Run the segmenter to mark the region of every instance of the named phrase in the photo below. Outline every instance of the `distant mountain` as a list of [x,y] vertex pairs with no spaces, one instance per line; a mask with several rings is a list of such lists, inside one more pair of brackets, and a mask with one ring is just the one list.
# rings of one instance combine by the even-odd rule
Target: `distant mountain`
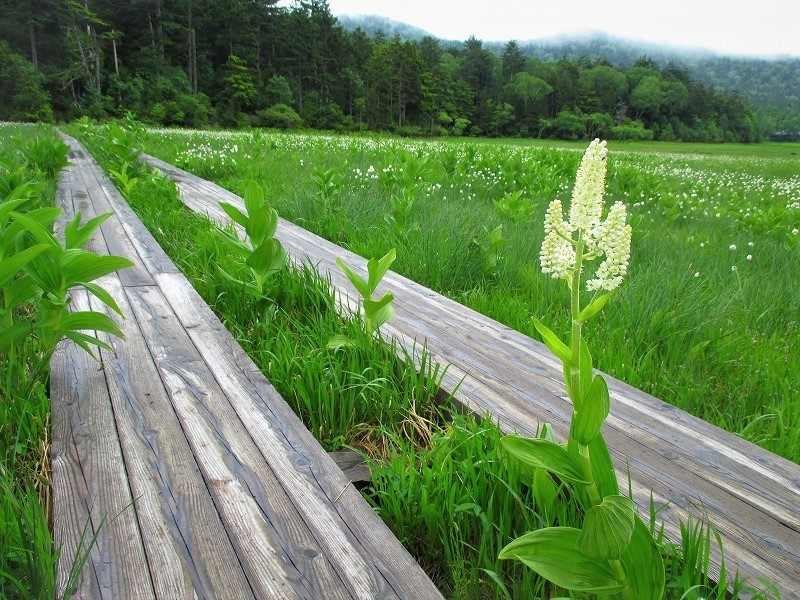
[[[800,108],[800,58],[783,57],[767,58],[722,56],[708,50],[696,48],[681,48],[658,44],[623,39],[601,33],[594,32],[574,36],[518,42],[526,55],[545,61],[555,61],[565,56],[574,60],[583,56],[591,59],[602,58],[617,66],[632,66],[638,57],[646,55],[662,66],[671,61],[688,70],[692,78],[727,92],[739,92],[756,107],[772,104],[777,106]],[[499,54],[504,46],[504,42],[487,42],[485,47]]]
[[422,29],[406,23],[375,15],[340,15],[337,18],[345,30],[352,31],[359,27],[363,30],[371,37],[380,32],[391,38],[397,34],[403,41],[414,40],[419,40],[432,34]]
[[[800,110],[800,58],[783,57],[765,58],[723,56],[702,48],[685,48],[625,39],[598,32],[590,32],[565,36],[518,42],[525,55],[545,61],[556,61],[565,56],[573,60],[583,57],[604,59],[616,66],[632,66],[638,57],[646,55],[662,66],[671,61],[688,70],[692,78],[726,92],[738,92],[756,107],[769,105]],[[398,34],[403,40],[418,40],[431,34],[420,28],[379,16],[344,16],[338,17],[344,28],[351,31],[360,26],[369,36],[381,31],[389,37]],[[500,56],[505,42],[485,42],[484,47]],[[445,45],[459,47],[462,43],[442,40]]]

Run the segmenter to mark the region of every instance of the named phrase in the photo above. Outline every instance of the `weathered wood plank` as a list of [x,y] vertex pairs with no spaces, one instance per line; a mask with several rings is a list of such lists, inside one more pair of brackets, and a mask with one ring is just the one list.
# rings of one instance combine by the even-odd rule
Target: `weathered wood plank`
[[342,583],[309,531],[308,527],[266,463],[203,360],[160,290],[149,288],[129,288],[128,298],[157,363],[160,376],[167,386],[173,403],[231,538],[257,597],[287,597],[312,598],[315,590],[326,590],[332,599],[349,597]]
[[[612,415],[604,430],[621,476],[626,477],[629,464],[640,510],[647,511],[651,489],[657,501],[672,503],[662,514],[673,539],[677,538],[679,518],[705,513],[724,536],[727,568],[738,567],[744,576],[773,578],[790,596],[800,590],[800,468],[795,465],[608,376],[612,397]],[[396,317],[385,330],[399,337],[410,350],[415,342],[426,341],[434,359],[451,366],[445,376],[445,390],[450,391],[461,385],[455,399],[477,413],[493,412],[504,430],[532,434],[541,422],[550,422],[564,437],[571,409],[563,387],[560,363],[541,344],[390,271],[384,281],[384,288],[395,293]],[[306,262],[316,265],[329,277],[344,306],[352,306],[351,287],[334,263],[337,256],[364,272],[366,260],[281,219],[277,235],[296,264]],[[220,222],[227,220],[216,205],[221,198],[241,207],[243,202],[230,192],[161,162],[158,168],[175,179],[188,206]],[[720,556],[715,555],[712,572],[718,572]]]
[[[63,476],[75,476],[78,467],[85,485],[85,501],[91,520],[91,531],[100,531],[96,551],[92,553],[91,560],[100,598],[134,597],[139,598],[155,598],[152,583],[134,507],[135,499],[130,490],[110,404],[104,374],[86,353],[69,351],[66,355],[73,370],[69,382],[56,380],[56,388],[51,390],[51,405],[58,426],[64,428],[65,439],[70,433],[74,446],[74,453],[63,448],[55,453],[56,463],[67,462],[70,466],[58,467]],[[54,504],[54,515],[58,510],[75,511],[76,519],[81,519],[80,498],[84,487],[77,478],[74,482],[54,484],[59,504]],[[90,302],[85,292],[73,291],[72,310],[87,310]],[[69,530],[69,535],[80,534],[73,523]],[[77,547],[77,541],[65,542],[71,549]],[[125,557],[124,564],[116,557]]]
[[329,452],[329,455],[350,481],[354,483],[371,480],[371,472],[367,466],[363,457],[355,451],[349,450],[338,450],[340,451]]
[[420,568],[314,439],[285,402],[259,373],[256,367],[183,277],[165,274],[156,277],[159,285],[219,383],[267,462],[301,514],[352,595],[357,598],[388,597],[421,598],[439,598],[440,594]]

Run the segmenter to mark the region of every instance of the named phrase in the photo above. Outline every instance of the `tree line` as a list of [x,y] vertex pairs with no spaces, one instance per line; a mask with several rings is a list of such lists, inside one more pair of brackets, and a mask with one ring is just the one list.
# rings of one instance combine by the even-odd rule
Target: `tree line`
[[693,79],[685,69],[672,62],[662,66],[642,56],[629,68],[616,68],[606,60],[584,58],[545,61],[525,56],[518,43],[508,42],[497,55],[473,37],[458,45],[446,44],[430,36],[417,41],[344,30],[324,0],[303,0],[283,8],[270,0],[9,0],[0,20],[0,119],[39,120],[118,117],[129,112],[150,123],[195,127],[203,125],[297,127],[349,130],[388,130],[409,135],[535,136],[568,139],[603,138],[758,142],[765,133],[749,104],[739,95],[720,92]]

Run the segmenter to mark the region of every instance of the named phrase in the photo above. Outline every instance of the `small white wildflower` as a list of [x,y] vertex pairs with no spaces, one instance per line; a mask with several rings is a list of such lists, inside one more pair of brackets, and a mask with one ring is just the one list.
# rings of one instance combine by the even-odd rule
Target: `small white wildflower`
[[571,270],[575,265],[576,255],[572,245],[568,240],[570,234],[569,225],[563,219],[563,211],[561,201],[557,199],[551,202],[546,212],[544,226],[546,235],[541,248],[540,257],[543,273],[552,273],[553,278],[569,279]]
[[749,242],[748,243],[748,247],[753,247],[754,245],[755,244],[751,241]]
[[705,247],[705,243],[701,242],[700,245],[701,248],[704,248]]
[[732,251],[737,249],[737,246],[735,244],[731,244],[728,249]]
[[577,173],[570,206],[569,223],[572,231],[588,231],[598,225],[602,214],[606,169],[606,142],[595,139],[588,147],[581,162]]
[[793,236],[794,235],[796,235],[800,234],[800,229],[796,228],[795,227],[792,231]]
[[735,272],[736,270],[737,272],[737,267],[738,266],[734,265],[731,267],[731,271]]
[[750,261],[754,258],[753,257],[752,254],[748,254],[746,257],[747,260]]
[[695,278],[699,278],[700,276],[700,272],[695,272],[694,275]]
[[630,225],[626,224],[627,211],[623,202],[616,202],[610,210],[606,220],[598,229],[598,249],[604,253],[606,257],[598,268],[594,279],[587,280],[587,290],[592,291],[602,289],[609,291],[616,289],[621,283],[627,272],[630,254],[631,235],[632,231]]

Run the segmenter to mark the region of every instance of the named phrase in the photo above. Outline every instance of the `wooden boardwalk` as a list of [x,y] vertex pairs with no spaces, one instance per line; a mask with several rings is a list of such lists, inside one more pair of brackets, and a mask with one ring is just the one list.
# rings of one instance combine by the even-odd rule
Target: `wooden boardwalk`
[[[622,481],[630,474],[635,501],[647,521],[651,494],[657,505],[666,505],[659,514],[672,541],[680,541],[679,522],[705,514],[723,537],[726,569],[752,579],[767,578],[775,583],[785,598],[800,598],[800,467],[606,375],[611,393],[611,414],[603,430]],[[478,414],[492,413],[504,431],[534,435],[540,422],[552,423],[558,439],[566,440],[571,407],[563,385],[561,363],[540,343],[390,271],[381,290],[394,292],[395,317],[384,329],[412,350],[415,342],[424,342],[435,361],[449,366],[444,381],[445,392],[456,390],[455,400]],[[277,234],[294,261],[316,264],[342,296],[357,296],[335,261],[336,256],[366,272],[366,260],[282,219]],[[175,181],[187,206],[223,223],[229,221],[217,203],[224,201],[243,207],[242,199],[218,186],[148,156],[147,160]],[[710,569],[713,576],[718,575],[721,561],[715,550]]]
[[[126,256],[137,265],[100,281],[118,302],[127,319],[120,321],[126,340],[111,339],[112,351],[101,351],[101,365],[68,342],[53,356],[51,378],[53,499],[56,544],[63,547],[56,580],[61,595],[85,525],[86,541],[100,532],[78,584],[76,598],[264,599],[283,598],[441,598],[429,579],[258,370],[167,257],[82,147],[70,138],[72,164],[63,174],[56,197],[68,220],[78,210],[85,218],[114,211],[90,244],[92,251]],[[101,308],[97,302],[77,293],[74,309]]]

